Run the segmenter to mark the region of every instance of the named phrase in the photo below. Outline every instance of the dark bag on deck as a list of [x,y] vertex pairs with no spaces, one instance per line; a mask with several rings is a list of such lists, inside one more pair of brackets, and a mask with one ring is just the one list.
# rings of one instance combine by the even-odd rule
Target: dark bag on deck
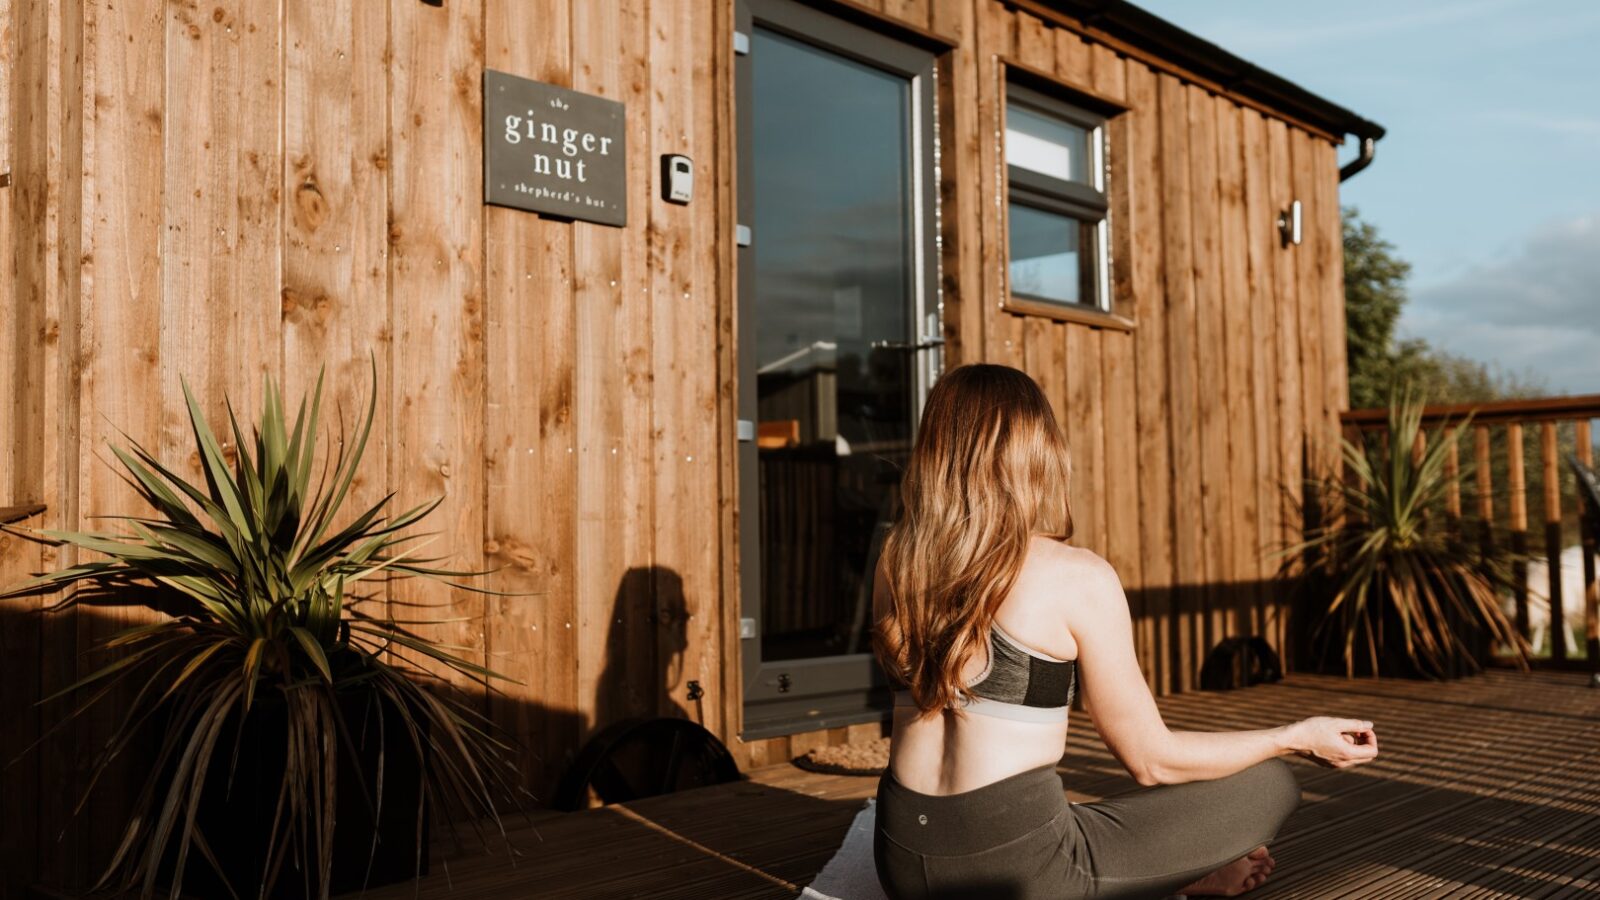
[[1263,638],[1255,636],[1225,638],[1208,654],[1200,673],[1200,687],[1204,690],[1226,690],[1282,680],[1283,672],[1279,657]]

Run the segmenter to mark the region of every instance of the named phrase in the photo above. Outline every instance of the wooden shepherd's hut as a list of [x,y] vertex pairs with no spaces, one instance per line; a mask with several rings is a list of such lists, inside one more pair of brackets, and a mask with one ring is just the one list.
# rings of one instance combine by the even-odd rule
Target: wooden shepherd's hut
[[[497,568],[492,586],[527,596],[431,593],[457,621],[433,629],[514,680],[482,705],[518,741],[526,787],[543,798],[596,731],[628,716],[678,716],[704,724],[746,766],[883,733],[888,698],[866,647],[868,579],[925,392],[942,367],[981,359],[1025,368],[1046,388],[1071,441],[1078,543],[1107,557],[1128,589],[1143,666],[1159,692],[1190,689],[1207,650],[1229,634],[1259,634],[1288,652],[1271,550],[1298,535],[1297,484],[1330,462],[1347,397],[1339,197],[1341,144],[1351,172],[1370,160],[1380,126],[1119,0],[0,0],[0,504],[21,525],[69,529],[140,506],[108,458],[125,433],[195,475],[179,377],[213,414],[254,407],[269,377],[295,399],[324,371],[346,421],[363,407],[375,358],[379,416],[359,497],[446,498],[429,522],[462,568]],[[68,819],[96,733],[93,727],[62,733],[0,775],[0,880],[73,882],[99,869],[121,828],[109,784],[94,817]],[[111,607],[41,615],[41,599],[8,605],[0,622],[0,754],[9,761],[61,714],[34,704],[95,665],[80,649],[151,612]],[[0,537],[0,581],[62,564],[55,550]]]

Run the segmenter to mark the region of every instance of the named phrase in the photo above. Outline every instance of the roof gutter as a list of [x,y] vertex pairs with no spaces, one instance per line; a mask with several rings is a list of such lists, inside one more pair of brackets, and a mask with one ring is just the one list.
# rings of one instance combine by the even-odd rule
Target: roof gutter
[[1363,170],[1370,165],[1375,156],[1375,145],[1378,138],[1368,135],[1362,135],[1360,139],[1360,151],[1357,157],[1339,169],[1339,179],[1341,183]]

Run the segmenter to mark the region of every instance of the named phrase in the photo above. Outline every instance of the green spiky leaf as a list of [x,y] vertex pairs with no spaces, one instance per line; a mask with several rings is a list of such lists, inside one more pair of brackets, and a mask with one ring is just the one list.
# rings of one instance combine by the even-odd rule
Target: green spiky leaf
[[[246,431],[225,402],[230,447],[219,442],[187,382],[182,387],[201,478],[191,482],[134,441],[112,450],[128,484],[151,509],[147,515],[114,517],[125,531],[35,531],[36,537],[85,550],[85,560],[7,588],[0,598],[76,587],[57,606],[64,607],[135,588],[157,593],[167,613],[160,621],[126,630],[99,642],[111,659],[45,703],[76,695],[81,699],[56,728],[113,697],[133,697],[115,716],[121,723],[93,762],[81,810],[99,777],[158,714],[170,724],[158,738],[155,763],[100,885],[153,895],[158,863],[175,851],[180,871],[194,850],[195,865],[218,865],[195,815],[210,768],[233,765],[216,751],[266,697],[287,710],[286,763],[263,873],[221,873],[239,889],[258,884],[267,892],[287,866],[311,871],[318,896],[328,895],[336,791],[347,790],[381,805],[383,784],[337,785],[338,755],[352,753],[353,731],[342,719],[339,697],[353,690],[371,691],[382,700],[379,715],[395,717],[424,762],[425,802],[439,813],[487,817],[499,827],[497,800],[513,794],[509,748],[483,716],[447,693],[438,697],[425,685],[442,677],[483,687],[502,676],[415,627],[451,620],[399,620],[389,611],[408,607],[404,577],[487,593],[502,593],[464,582],[485,573],[444,568],[418,554],[427,535],[407,532],[440,505],[433,499],[390,516],[391,495],[352,515],[346,510],[376,415],[377,371],[372,362],[372,389],[352,437],[317,459],[323,380],[299,404],[291,427],[277,386],[269,380],[254,428]],[[396,596],[376,605],[350,586],[388,579]]]

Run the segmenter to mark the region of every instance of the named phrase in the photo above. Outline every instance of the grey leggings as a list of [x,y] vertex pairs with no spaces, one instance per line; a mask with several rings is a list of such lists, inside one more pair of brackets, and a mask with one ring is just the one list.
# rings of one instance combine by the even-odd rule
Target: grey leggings
[[924,795],[907,788],[886,771],[880,780],[877,794],[874,854],[879,880],[890,900],[921,898],[992,898],[996,900],[1167,897],[1211,871],[1270,841],[1300,801],[1300,789],[1290,765],[1275,758],[1223,779],[1141,789],[1093,803],[1068,803],[1054,765],[1033,769],[968,792],[943,796]]

